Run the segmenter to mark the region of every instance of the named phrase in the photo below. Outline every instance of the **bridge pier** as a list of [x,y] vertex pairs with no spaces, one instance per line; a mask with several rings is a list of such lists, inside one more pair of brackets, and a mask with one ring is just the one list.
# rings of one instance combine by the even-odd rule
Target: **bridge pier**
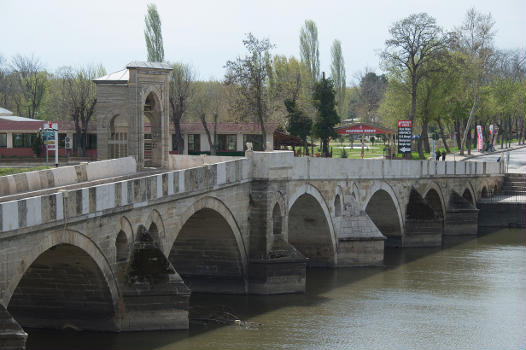
[[258,259],[251,259],[249,263],[248,276],[248,292],[251,294],[263,294],[267,295],[272,294],[301,293],[305,293],[306,279],[306,268],[308,260],[295,248],[283,239],[281,235],[274,238],[272,246],[269,252],[264,258]]
[[405,226],[405,234],[403,238],[403,247],[431,247],[440,246],[442,242],[442,233],[443,231],[441,219],[406,219]]
[[352,204],[346,204],[347,209],[343,213],[338,234],[337,257],[337,267],[370,266],[378,266],[383,264],[384,258],[384,242],[386,238],[379,230],[370,218],[365,211],[361,211],[353,208]]
[[444,231],[444,235],[476,235],[478,230],[478,209],[468,200],[455,192],[452,192],[448,203],[448,207],[446,211],[446,215]]
[[144,231],[139,233],[138,239],[134,244],[134,249],[125,273],[121,278],[122,298],[117,310],[116,317],[120,331],[158,330],[163,329],[188,329],[189,325],[188,311],[191,291],[185,284],[182,278],[175,270],[170,262],[159,249],[149,233]]
[[25,349],[25,345],[27,338],[27,334],[18,323],[4,307],[4,306],[0,304],[0,349],[9,350],[14,350]]

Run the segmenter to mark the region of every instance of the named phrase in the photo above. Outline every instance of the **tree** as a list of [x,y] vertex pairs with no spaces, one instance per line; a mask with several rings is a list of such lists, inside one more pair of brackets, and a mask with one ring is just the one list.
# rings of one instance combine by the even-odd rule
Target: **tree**
[[16,91],[13,96],[17,109],[17,114],[30,118],[36,118],[46,91],[48,76],[39,60],[33,56],[29,57],[18,55],[12,58],[12,70],[11,74],[14,81],[12,87]]
[[[216,141],[217,131],[217,125],[223,110],[224,87],[220,82],[214,81],[210,81],[206,82],[194,82],[194,92],[189,110],[190,114],[196,116],[201,122],[205,130],[210,148],[210,154],[215,156],[217,149]],[[207,120],[213,119],[211,123]],[[214,128],[210,130],[212,126]]]
[[389,71],[402,70],[407,70],[410,84],[411,106],[409,118],[412,122],[415,119],[416,111],[418,84],[427,72],[427,63],[440,58],[443,54],[448,42],[448,37],[443,34],[441,28],[436,24],[436,20],[425,13],[421,13],[412,15],[393,24],[389,30],[391,38],[385,41],[386,49],[381,53],[381,57],[385,66]]
[[33,138],[32,143],[32,149],[36,156],[39,157],[40,157],[43,151],[43,145],[44,147],[42,136],[40,132]]
[[74,151],[84,156],[86,155],[88,128],[89,123],[94,113],[97,101],[96,96],[96,86],[93,80],[98,77],[106,74],[105,69],[101,65],[97,66],[88,66],[84,68],[74,69],[69,67],[62,68],[59,74],[62,82],[62,97],[65,108],[69,113],[74,121],[76,142]]
[[237,101],[234,108],[242,115],[248,115],[255,116],[260,125],[264,146],[266,151],[266,139],[265,122],[268,117],[268,88],[266,84],[271,65],[270,50],[274,47],[267,38],[262,40],[256,38],[252,33],[248,33],[243,41],[244,46],[248,50],[248,54],[243,58],[238,57],[235,61],[227,61],[225,68],[227,69],[225,80],[226,84],[235,85],[237,93]]
[[481,86],[484,82],[488,73],[490,66],[490,62],[494,54],[493,41],[495,34],[493,27],[495,23],[490,14],[486,15],[482,15],[473,8],[467,11],[463,25],[457,32],[456,48],[466,56],[465,69],[470,78],[469,80],[472,96],[472,105],[468,120],[467,120],[460,146],[460,153],[463,154],[466,141],[471,128],[471,123],[474,117],[479,103]]
[[377,116],[377,112],[381,102],[383,100],[387,86],[387,78],[383,75],[377,75],[376,73],[367,71],[360,79],[359,108],[359,113],[361,116],[361,121],[366,122],[378,123]]
[[182,136],[180,124],[184,114],[187,110],[189,101],[192,97],[193,91],[191,83],[194,79],[195,74],[189,65],[180,63],[176,63],[172,65],[172,69],[170,77],[170,95],[169,99],[171,116],[175,131],[176,149],[178,154],[184,154],[184,140]]
[[325,158],[329,155],[328,143],[330,139],[336,137],[336,133],[334,129],[335,125],[341,121],[336,111],[336,106],[334,84],[331,79],[326,79],[324,75],[321,80],[314,85],[313,103],[319,113],[313,127],[314,134],[320,138],[322,142],[322,153]]
[[331,50],[332,63],[331,66],[331,77],[334,82],[336,89],[336,96],[337,104],[339,115],[345,115],[345,106],[346,80],[345,67],[344,60],[342,52],[341,43],[339,40],[334,40]]
[[145,16],[145,22],[146,28],[144,32],[146,44],[147,52],[147,60],[150,62],[164,62],[164,51],[160,17],[158,13],[157,8],[155,4],[147,4],[147,13]]
[[312,120],[302,111],[298,107],[295,99],[286,99],[284,103],[288,112],[288,121],[287,130],[291,135],[296,136],[302,139],[304,148],[307,156],[308,155],[308,151],[307,136],[310,135],[312,127]]
[[318,32],[317,27],[314,21],[310,20],[306,20],[303,26],[300,31],[300,55],[302,62],[304,62],[308,68],[310,75],[310,80],[312,84],[318,81],[320,76],[319,44],[318,39]]

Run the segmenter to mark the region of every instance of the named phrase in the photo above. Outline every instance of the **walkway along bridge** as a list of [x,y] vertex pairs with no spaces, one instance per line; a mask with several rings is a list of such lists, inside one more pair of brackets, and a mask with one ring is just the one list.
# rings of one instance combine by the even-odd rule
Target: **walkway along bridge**
[[[18,175],[0,180],[0,247],[0,330],[0,346],[23,346],[26,335],[20,327],[73,328],[89,330],[127,331],[188,328],[189,297],[192,291],[220,293],[259,294],[300,293],[305,290],[306,266],[348,267],[382,264],[384,246],[409,247],[440,246],[444,235],[477,234],[477,200],[485,193],[496,192],[503,184],[503,167],[500,163],[327,159],[305,157],[296,158],[288,151],[248,152],[241,158],[169,155],[167,169],[154,174],[135,173],[135,160],[131,157]],[[132,169],[131,173],[119,173],[119,169]]]

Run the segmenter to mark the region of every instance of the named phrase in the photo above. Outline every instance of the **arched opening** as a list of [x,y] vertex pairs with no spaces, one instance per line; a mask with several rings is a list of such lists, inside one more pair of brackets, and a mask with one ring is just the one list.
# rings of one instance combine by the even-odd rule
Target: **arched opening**
[[115,242],[116,254],[116,261],[118,262],[122,262],[127,260],[129,255],[129,243],[126,234],[121,230],[118,234]]
[[430,190],[427,197],[431,202],[426,201],[418,192],[416,189],[412,188],[410,192],[409,199],[406,210],[405,227],[403,247],[417,247],[440,246],[442,241],[443,227],[442,211],[440,201],[438,194],[435,190]]
[[342,214],[342,206],[341,199],[339,194],[337,194],[334,201],[335,215],[335,217],[340,217]]
[[473,203],[471,194],[467,188],[462,196],[453,190],[450,194],[447,206],[447,216],[446,216],[444,232],[447,235],[469,235],[476,234],[478,229],[478,210]]
[[109,154],[110,158],[117,158],[124,157],[128,156],[128,122],[127,118],[121,115],[115,115],[110,122],[110,136],[108,142]]
[[470,191],[468,190],[470,189],[466,189],[463,193],[462,197],[471,204],[474,205],[474,201]]
[[435,189],[430,189],[427,193],[424,199],[425,201],[433,210],[435,217],[441,219],[442,221],[445,215],[444,210],[443,212],[442,202],[439,195]]
[[96,263],[88,254],[78,247],[68,244],[59,244],[42,253],[30,266],[19,283],[12,296],[7,309],[23,327],[60,329],[69,328],[85,330],[116,330],[113,322],[114,308],[111,294],[106,280]]
[[157,151],[161,151],[161,116],[159,98],[151,91],[146,98],[143,110],[144,116],[143,123],[143,152],[144,166],[152,166],[157,167],[161,166],[161,154]]
[[144,121],[144,146],[143,150],[144,158],[144,166],[152,166],[152,140],[151,123],[150,119],[145,112]]
[[246,286],[241,255],[233,230],[225,218],[217,211],[208,208],[204,208],[194,213],[185,223],[178,234],[169,254],[169,260],[188,286],[193,292],[242,294],[246,293]]
[[315,197],[306,193],[297,198],[289,211],[288,226],[288,241],[306,257],[309,258],[309,266],[329,266],[333,264],[334,260],[334,253],[331,238],[331,233],[329,225],[323,209]]
[[488,192],[486,187],[483,187],[481,193],[481,197],[483,198],[487,198],[489,197]]
[[366,207],[366,213],[385,237],[386,235],[385,246],[392,247],[402,247],[402,233],[399,216],[394,201],[386,190],[378,190],[370,199]]
[[274,207],[272,215],[273,229],[273,234],[276,235],[281,235],[282,233],[282,217],[280,207],[278,203],[276,203]]

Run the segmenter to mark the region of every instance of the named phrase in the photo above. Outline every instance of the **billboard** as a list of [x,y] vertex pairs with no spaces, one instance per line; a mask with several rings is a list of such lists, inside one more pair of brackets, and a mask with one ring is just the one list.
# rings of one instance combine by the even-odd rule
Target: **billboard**
[[411,151],[412,129],[412,120],[398,120],[398,152],[403,154],[412,152]]

